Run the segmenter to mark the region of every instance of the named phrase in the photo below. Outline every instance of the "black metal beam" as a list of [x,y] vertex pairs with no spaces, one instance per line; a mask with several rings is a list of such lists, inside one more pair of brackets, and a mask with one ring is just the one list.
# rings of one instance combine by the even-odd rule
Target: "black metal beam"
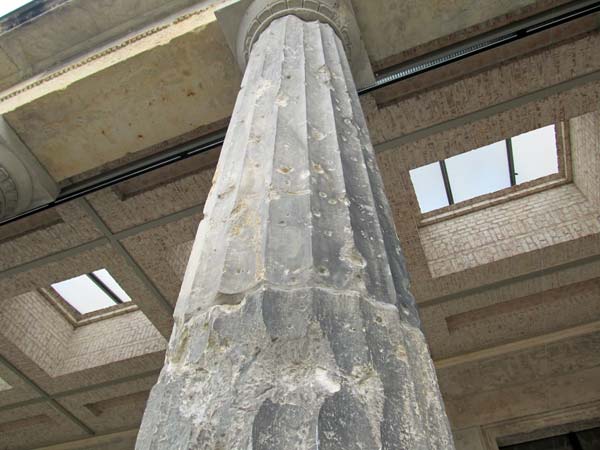
[[445,161],[446,160],[444,160],[439,161],[439,162],[443,180],[446,193],[449,205],[453,205],[454,201],[450,182]]
[[507,155],[509,175],[511,186],[516,186],[516,176],[513,150],[512,141],[511,137],[506,140]]
[[546,12],[539,14],[537,20],[533,18],[523,20],[520,27],[511,26],[505,27],[506,32],[502,34],[497,31],[483,36],[477,40],[473,39],[471,45],[460,45],[452,46],[446,51],[442,50],[435,52],[438,57],[425,56],[421,58],[419,63],[397,69],[389,75],[379,78],[374,85],[359,90],[359,94],[365,94],[390,85],[425,73],[464,59],[533,35],[600,11],[600,2],[574,1],[561,8],[554,8],[554,14]]
[[93,273],[87,273],[87,277],[103,291],[107,296],[111,298],[111,300],[117,304],[124,304],[123,300],[117,295],[98,277]]
[[569,441],[569,442],[573,450],[584,450],[584,449],[576,433],[572,432],[567,434]]

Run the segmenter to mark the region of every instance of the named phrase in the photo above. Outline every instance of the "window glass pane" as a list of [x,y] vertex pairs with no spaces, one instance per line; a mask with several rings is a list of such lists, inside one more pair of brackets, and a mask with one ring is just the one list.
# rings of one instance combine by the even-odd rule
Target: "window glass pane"
[[67,302],[78,311],[83,314],[96,311],[113,306],[117,304],[107,295],[86,275],[82,275],[77,277],[51,285],[62,297]]
[[132,301],[128,295],[106,269],[101,269],[93,272],[93,274],[97,276],[121,301],[126,302]]
[[558,173],[558,168],[557,151],[555,133],[555,126],[551,125],[546,127],[531,131],[512,138],[513,153],[515,165],[516,179],[518,184],[537,179],[550,174]]
[[446,165],[455,204],[456,203],[509,187],[510,187],[506,142],[501,141],[496,143],[452,157],[446,160]]
[[421,212],[425,213],[448,205],[448,201],[443,181],[440,165],[436,162],[428,165],[411,170],[410,175],[417,197]]
[[33,0],[0,0],[0,18],[8,14],[26,4],[31,2]]

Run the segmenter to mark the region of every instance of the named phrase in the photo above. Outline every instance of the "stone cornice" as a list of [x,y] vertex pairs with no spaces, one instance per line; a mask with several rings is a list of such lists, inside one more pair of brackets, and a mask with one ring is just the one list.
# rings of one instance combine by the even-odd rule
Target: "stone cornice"
[[72,71],[88,65],[141,41],[153,36],[193,17],[207,13],[208,8],[203,8],[180,15],[165,23],[158,24],[145,30],[96,52],[91,53],[83,58],[31,81],[22,83],[6,91],[4,95],[0,95],[0,103],[5,102],[19,95],[62,76]]

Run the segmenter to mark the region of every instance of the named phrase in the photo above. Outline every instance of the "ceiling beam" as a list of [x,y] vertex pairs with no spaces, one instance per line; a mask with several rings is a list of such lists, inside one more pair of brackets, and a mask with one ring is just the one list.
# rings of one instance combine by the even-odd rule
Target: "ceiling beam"
[[593,322],[550,333],[497,346],[448,358],[434,360],[434,365],[438,370],[499,356],[520,351],[527,349],[544,345],[581,336],[600,332],[600,321]]
[[86,198],[82,198],[77,201],[86,212],[91,219],[104,236],[111,244],[114,249],[127,263],[138,278],[144,283],[146,287],[156,298],[159,302],[159,306],[167,313],[173,315],[174,308],[159,290],[151,279],[143,270],[119,240],[115,236],[97,212],[91,205]]
[[63,406],[36,383],[29,378],[8,360],[1,355],[0,356],[0,363],[32,389],[51,407],[60,414],[71,421],[86,433],[92,436],[96,434],[93,429],[92,429],[81,420]]
[[[9,277],[41,267],[51,263],[58,262],[66,258],[90,251],[94,249],[110,242],[106,237],[102,237],[93,241],[48,255],[2,271],[0,271],[0,279]],[[180,211],[163,216],[159,218],[127,229],[113,234],[114,239],[121,240],[141,233],[148,230],[181,220],[185,218],[202,212],[204,205],[198,205]]]
[[436,297],[417,303],[419,308],[423,308],[435,306],[451,301],[497,289],[514,284],[530,280],[563,271],[594,263],[600,262],[600,254],[594,255],[578,259],[539,270],[526,273],[522,275],[512,276],[505,279],[471,288],[456,291],[449,294]]
[[77,440],[44,447],[39,447],[29,450],[79,450],[83,448],[88,448],[92,447],[114,445],[122,442],[125,440],[131,440],[135,439],[139,430],[137,429],[130,429],[128,430],[115,432]]
[[437,134],[453,129],[462,127],[468,124],[500,114],[533,102],[539,101],[551,96],[563,93],[576,88],[582,85],[600,81],[600,71],[595,71],[590,73],[547,87],[538,90],[504,102],[440,123],[420,129],[375,145],[374,146],[376,153],[392,150],[396,150],[401,146],[423,139],[429,136]]

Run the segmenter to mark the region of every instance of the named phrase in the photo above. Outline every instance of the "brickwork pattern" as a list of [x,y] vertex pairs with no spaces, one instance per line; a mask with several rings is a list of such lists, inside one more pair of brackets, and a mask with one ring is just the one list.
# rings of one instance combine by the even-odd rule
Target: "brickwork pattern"
[[[546,334],[600,320],[600,278],[573,283],[527,295],[514,294],[507,299],[482,294],[475,298],[449,304],[442,308],[422,308],[422,314],[424,330],[436,360],[448,358]],[[546,280],[545,286],[551,285],[551,281]]]
[[125,360],[148,354],[165,351],[166,347],[166,341],[163,337],[151,324],[141,311],[137,311],[106,320],[97,322],[78,328],[75,332],[67,347],[63,349],[63,355],[62,362],[55,376],[109,364],[113,362]]
[[48,373],[55,373],[62,360],[62,354],[74,332],[73,328],[59,312],[37,292],[34,291],[0,302],[0,333],[3,338],[10,341],[41,368]]
[[563,186],[451,219],[424,227],[419,231],[431,273],[434,278],[514,256],[600,232],[599,213],[573,184]]
[[600,209],[600,190],[598,185],[600,178],[600,158],[597,157],[600,153],[600,112],[596,111],[570,120],[571,132],[571,137],[572,157],[574,181],[580,190],[595,207]]

